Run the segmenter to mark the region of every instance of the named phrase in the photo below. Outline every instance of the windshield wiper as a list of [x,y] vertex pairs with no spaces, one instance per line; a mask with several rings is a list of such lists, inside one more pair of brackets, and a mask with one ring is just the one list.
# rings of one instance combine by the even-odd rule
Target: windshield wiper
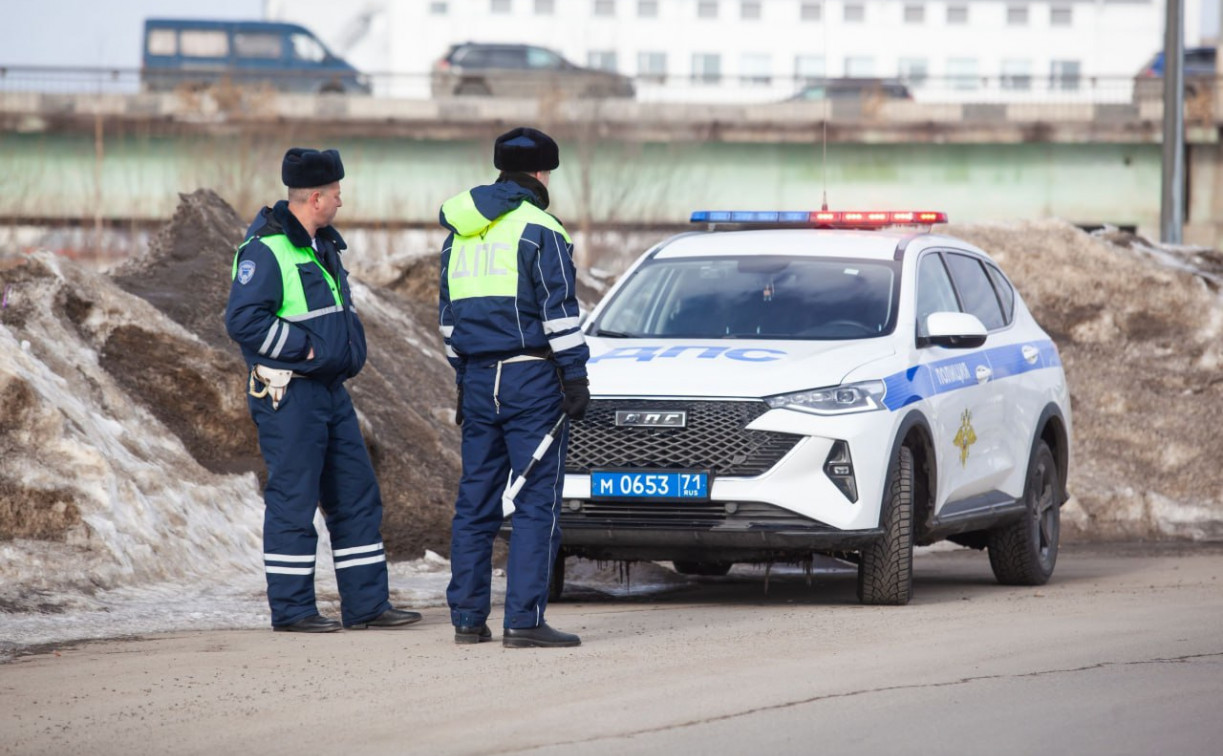
[[599,329],[591,335],[595,336],[615,338],[644,338],[640,335],[636,334]]

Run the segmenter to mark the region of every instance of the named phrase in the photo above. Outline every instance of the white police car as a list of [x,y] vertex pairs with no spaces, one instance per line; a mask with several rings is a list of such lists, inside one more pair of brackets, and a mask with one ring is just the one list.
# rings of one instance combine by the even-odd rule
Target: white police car
[[1042,585],[1053,572],[1058,549],[1059,507],[1065,501],[1071,427],[1068,389],[1057,349],[1032,316],[1008,279],[985,252],[956,238],[931,233],[930,224],[947,222],[942,212],[697,212],[691,218],[707,229],[675,236],[653,247],[631,266],[585,322],[592,398],[587,416],[571,429],[564,486],[563,547],[552,595],[562,590],[564,554],[603,560],[668,560],[687,574],[724,574],[734,562],[803,562],[815,554],[832,554],[858,562],[858,597],[867,604],[904,604],[912,597],[912,547],[945,539],[987,550],[996,579],[1005,584]]

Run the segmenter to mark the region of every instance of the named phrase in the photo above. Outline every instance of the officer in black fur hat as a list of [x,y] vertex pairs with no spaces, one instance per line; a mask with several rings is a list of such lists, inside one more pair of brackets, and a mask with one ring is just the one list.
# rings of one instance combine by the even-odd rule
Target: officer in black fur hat
[[[239,344],[249,370],[249,406],[267,468],[263,554],[273,630],[315,633],[349,629],[400,627],[421,620],[421,614],[390,607],[386,560],[380,531],[383,502],[345,382],[360,371],[366,360],[366,342],[340,255],[347,245],[331,224],[341,204],[340,182],[346,174],[338,151],[292,148],[285,153],[281,173],[289,197],[261,210],[234,257],[226,324],[229,335]],[[320,507],[325,515],[341,602],[341,622],[318,614],[314,587],[317,545],[314,515]]]
[[[487,623],[490,612],[492,546],[502,520],[502,495],[510,472],[520,475],[561,413],[570,419],[581,419],[590,400],[586,368],[589,352],[580,328],[572,241],[563,225],[549,213],[548,181],[560,162],[557,143],[537,128],[519,127],[496,138],[492,160],[501,173],[494,183],[473,188],[444,202],[440,222],[450,233],[442,250],[439,314],[446,355],[455,370],[458,393],[456,420],[462,427],[462,473],[452,526],[451,579],[447,593],[457,643],[479,643],[493,639]],[[579,636],[551,628],[545,621],[549,584],[562,538],[557,523],[567,441],[567,424],[533,467],[514,503],[502,640],[506,647],[564,647],[580,645]]]

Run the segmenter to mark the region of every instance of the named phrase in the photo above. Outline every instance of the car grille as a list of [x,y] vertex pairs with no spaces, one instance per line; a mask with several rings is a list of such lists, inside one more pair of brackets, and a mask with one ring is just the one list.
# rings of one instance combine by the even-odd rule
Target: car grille
[[[632,500],[605,501],[584,500],[576,511],[567,507],[561,510],[560,523],[562,528],[665,529],[794,530],[832,530],[828,525],[773,505],[756,502],[731,503],[710,501],[688,502],[656,502]],[[728,506],[734,510],[733,514],[728,511]]]
[[[572,424],[566,461],[566,472],[584,475],[593,469],[618,468],[662,469],[708,469],[715,475],[744,477],[762,474],[775,464],[801,439],[800,435],[745,429],[750,422],[768,410],[767,404],[759,401],[647,401],[617,400],[592,400],[583,421]],[[637,410],[649,412],[687,411],[687,427],[674,429],[627,427],[616,427],[615,422],[616,410]]]

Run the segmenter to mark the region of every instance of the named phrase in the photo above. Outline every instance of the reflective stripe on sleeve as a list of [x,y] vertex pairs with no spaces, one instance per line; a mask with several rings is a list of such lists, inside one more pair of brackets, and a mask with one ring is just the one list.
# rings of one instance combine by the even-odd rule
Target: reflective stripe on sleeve
[[579,331],[574,331],[576,332],[548,339],[553,352],[559,352],[579,346],[585,343],[583,334]]
[[273,322],[263,343],[257,352],[261,355],[266,355],[268,350],[273,342],[280,324],[279,320]]
[[278,360],[290,334],[290,327],[286,322],[283,326],[281,335],[275,348],[269,357]]
[[550,334],[568,330],[579,327],[579,317],[566,317],[550,320],[546,320],[542,323],[545,334]]

